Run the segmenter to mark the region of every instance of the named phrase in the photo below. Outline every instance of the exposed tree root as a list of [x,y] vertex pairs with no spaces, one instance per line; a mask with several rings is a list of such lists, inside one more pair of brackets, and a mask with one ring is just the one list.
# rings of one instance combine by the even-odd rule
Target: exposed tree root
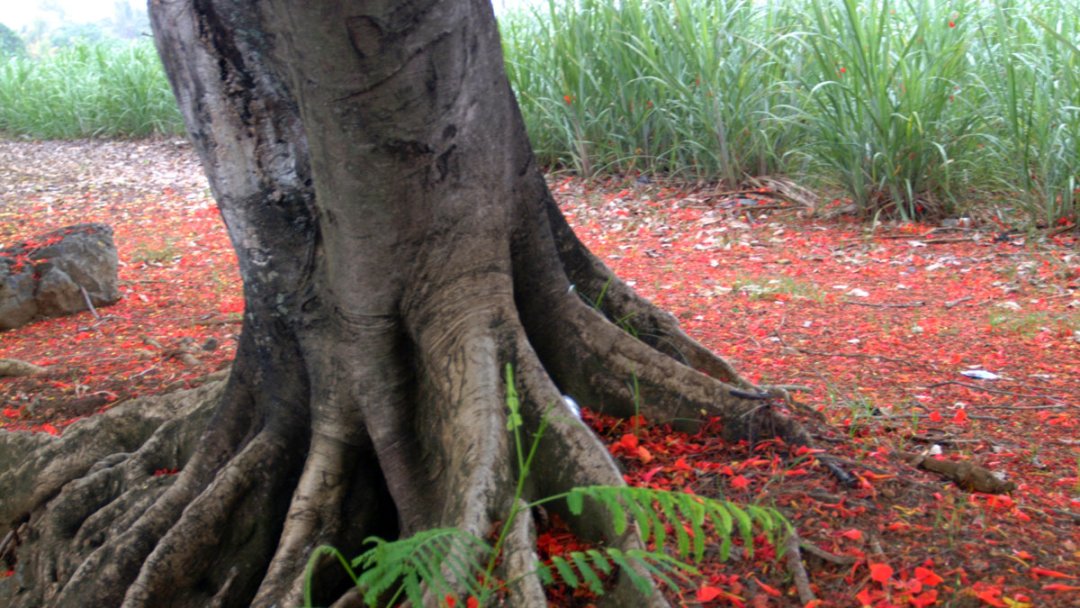
[[756,385],[741,375],[732,364],[686,334],[674,316],[641,297],[583,245],[566,222],[553,198],[546,197],[545,206],[557,244],[559,257],[574,288],[583,298],[592,303],[613,323],[632,329],[637,338],[676,361],[741,390],[789,400],[789,392],[806,388],[798,385]]

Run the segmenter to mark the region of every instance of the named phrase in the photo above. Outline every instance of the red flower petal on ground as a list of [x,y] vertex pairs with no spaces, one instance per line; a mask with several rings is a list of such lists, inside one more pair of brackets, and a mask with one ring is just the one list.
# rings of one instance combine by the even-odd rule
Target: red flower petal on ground
[[696,599],[700,602],[708,602],[714,600],[724,594],[723,591],[716,587],[708,585],[703,585],[697,590]]
[[976,597],[985,603],[996,608],[1008,608],[1006,604],[1001,600],[1002,590],[1000,587],[991,585],[983,582],[976,582],[973,587]]
[[1074,579],[1078,577],[1061,572],[1039,567],[1031,567],[1030,572],[1034,578],[1041,576],[1058,578]]
[[754,579],[757,584],[762,591],[771,596],[776,597],[781,597],[782,593],[777,589],[771,586],[764,583],[755,577]]
[[914,570],[914,575],[917,580],[928,586],[935,586],[943,582],[943,579],[932,570],[928,568],[920,567],[916,567]]
[[871,579],[880,583],[884,584],[888,582],[892,576],[894,571],[889,564],[879,563],[877,564],[870,564],[869,567],[871,575]]
[[684,471],[689,472],[693,470],[692,466],[686,461],[685,457],[679,457],[673,465],[673,468],[678,471]]
[[931,589],[908,599],[909,604],[917,608],[924,608],[932,606],[937,602],[938,597],[937,590]]
[[653,456],[649,450],[643,446],[639,446],[637,449],[637,456],[639,460],[643,463],[647,464],[653,460]]
[[840,536],[847,538],[854,541],[858,541],[862,539],[863,535],[861,531],[853,528],[844,531],[840,533]]
[[1069,585],[1058,583],[1049,584],[1042,587],[1042,591],[1080,591],[1080,586],[1076,585]]
[[860,606],[869,607],[873,605],[876,593],[869,588],[871,587],[865,587],[856,595],[856,599],[860,602]]
[[750,485],[750,481],[742,475],[737,475],[731,479],[730,483],[733,488],[741,490],[746,488]]

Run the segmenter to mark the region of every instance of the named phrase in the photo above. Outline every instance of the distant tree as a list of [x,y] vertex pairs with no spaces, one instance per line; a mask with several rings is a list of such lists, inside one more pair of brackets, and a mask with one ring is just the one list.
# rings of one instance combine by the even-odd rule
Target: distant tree
[[26,51],[25,43],[14,31],[4,24],[0,23],[0,58],[4,58],[12,56],[23,55]]
[[72,46],[70,45],[101,42],[109,38],[108,32],[99,24],[93,23],[67,23],[47,33],[47,44],[53,47]]
[[150,32],[149,18],[145,2],[134,3],[130,0],[115,0],[113,6],[113,14],[109,21],[109,28],[113,36],[123,39],[133,39]]

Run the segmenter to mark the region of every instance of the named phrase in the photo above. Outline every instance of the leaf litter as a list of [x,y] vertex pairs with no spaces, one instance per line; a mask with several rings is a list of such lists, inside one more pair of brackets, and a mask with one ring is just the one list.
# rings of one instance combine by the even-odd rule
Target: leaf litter
[[[668,591],[676,604],[688,606],[1075,606],[1080,596],[1080,260],[1075,238],[1060,234],[1041,243],[967,228],[955,235],[920,223],[871,225],[848,217],[825,217],[765,186],[727,196],[706,186],[616,178],[594,181],[554,175],[549,182],[568,219],[586,243],[640,293],[677,315],[687,332],[726,357],[757,382],[806,385],[795,397],[831,423],[817,432],[818,450],[790,450],[775,443],[726,445],[711,424],[690,435],[662,425],[610,419],[582,407],[582,417],[605,438],[631,484],[696,493],[779,508],[797,528],[800,568],[778,554],[784,540],[756,536],[752,553],[737,538],[729,562],[708,561],[692,587]],[[0,427],[58,433],[74,421],[130,398],[198,384],[226,369],[234,354],[243,302],[231,246],[192,149],[181,141],[0,143],[0,245],[83,220],[112,224],[120,254],[121,303],[98,311],[38,322],[0,335],[0,356],[45,367],[45,374],[0,379]],[[938,471],[950,466],[984,471],[1010,492],[972,492]],[[540,531],[540,543],[550,556],[579,547],[560,527]],[[589,595],[555,589],[553,605],[589,605]],[[838,465],[848,472],[850,487],[829,471]]]

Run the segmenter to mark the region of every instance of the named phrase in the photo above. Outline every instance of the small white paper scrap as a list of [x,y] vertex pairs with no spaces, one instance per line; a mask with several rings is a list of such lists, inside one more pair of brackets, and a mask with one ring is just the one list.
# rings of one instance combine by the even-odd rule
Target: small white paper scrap
[[996,380],[1000,378],[1000,376],[994,373],[980,369],[974,369],[972,370],[965,370],[960,373],[963,375],[972,378],[983,380]]

